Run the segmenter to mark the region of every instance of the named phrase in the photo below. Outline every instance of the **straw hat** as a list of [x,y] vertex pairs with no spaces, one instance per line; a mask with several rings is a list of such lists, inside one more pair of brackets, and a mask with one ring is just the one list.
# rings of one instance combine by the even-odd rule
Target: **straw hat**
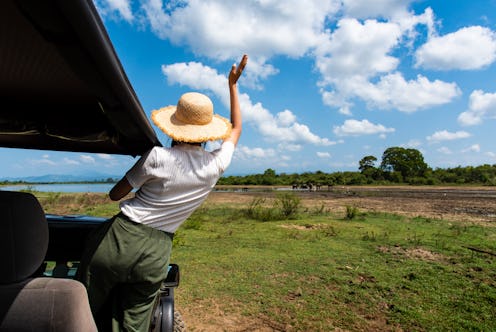
[[174,140],[182,142],[201,142],[228,138],[231,132],[232,126],[229,120],[213,113],[213,106],[212,102],[206,95],[195,92],[188,92],[181,96],[176,106],[172,105],[161,108],[152,112],[152,120],[160,129]]

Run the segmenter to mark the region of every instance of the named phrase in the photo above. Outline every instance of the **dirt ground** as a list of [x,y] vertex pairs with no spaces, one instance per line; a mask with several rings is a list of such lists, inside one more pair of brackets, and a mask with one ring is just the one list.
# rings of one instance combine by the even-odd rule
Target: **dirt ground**
[[412,217],[421,217],[454,221],[481,222],[496,224],[496,187],[438,187],[424,186],[406,187],[402,186],[390,187],[347,187],[341,186],[337,187],[327,188],[318,191],[293,191],[273,190],[261,188],[257,189],[252,188],[238,189],[212,192],[209,197],[209,202],[214,203],[237,204],[245,204],[251,202],[256,197],[274,198],[278,192],[292,192],[300,196],[303,206],[308,208],[323,207],[333,213],[344,213],[347,206],[357,207],[360,212],[385,212]]
[[[301,197],[303,208],[318,208],[323,207],[332,213],[344,215],[347,206],[357,207],[360,212],[386,212],[411,217],[421,217],[462,222],[481,223],[490,227],[496,226],[496,187],[456,187],[338,187],[328,188],[318,191],[293,191]],[[215,332],[219,331],[240,332],[255,331],[259,332],[292,331],[289,327],[281,326],[261,316],[256,318],[243,316],[236,313],[235,305],[227,306],[223,303],[199,303],[193,308],[180,308],[184,320],[188,331]],[[276,197],[278,191],[273,188],[248,188],[225,188],[211,193],[207,203],[218,204],[241,205],[249,203],[256,197],[272,198]],[[381,322],[371,323],[370,331],[381,331],[390,330]],[[279,192],[288,192],[280,189]],[[398,328],[394,331],[402,331]]]

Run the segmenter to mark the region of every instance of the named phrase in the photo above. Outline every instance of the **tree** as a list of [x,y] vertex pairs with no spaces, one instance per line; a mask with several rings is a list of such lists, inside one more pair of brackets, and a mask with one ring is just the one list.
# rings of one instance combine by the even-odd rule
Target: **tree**
[[370,156],[366,156],[359,161],[359,170],[363,173],[368,169],[376,167],[375,166],[374,164],[377,160],[378,159],[374,156],[368,155]]
[[404,180],[408,180],[409,178],[420,177],[424,176],[429,167],[424,161],[422,154],[418,150],[399,147],[390,147],[384,151],[380,168],[386,172],[399,172]]
[[276,171],[270,168],[265,170],[262,176],[262,184],[267,185],[274,185],[276,181]]

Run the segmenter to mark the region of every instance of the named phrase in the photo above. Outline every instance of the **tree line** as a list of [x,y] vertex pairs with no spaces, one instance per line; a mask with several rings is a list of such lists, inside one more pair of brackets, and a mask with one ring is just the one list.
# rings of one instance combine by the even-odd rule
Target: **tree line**
[[350,185],[381,185],[396,184],[429,185],[456,184],[487,185],[492,186],[496,185],[496,164],[490,165],[486,164],[479,166],[460,166],[452,168],[432,168],[426,163],[420,151],[411,148],[391,147],[385,150],[379,163],[375,156],[369,155],[362,158],[359,162],[358,171],[348,171],[327,173],[320,171],[289,174],[285,173],[277,174],[275,170],[270,168],[265,170],[263,174],[256,174],[241,176],[227,176],[220,179],[218,184],[223,185],[278,185],[299,186],[311,184],[317,186]]

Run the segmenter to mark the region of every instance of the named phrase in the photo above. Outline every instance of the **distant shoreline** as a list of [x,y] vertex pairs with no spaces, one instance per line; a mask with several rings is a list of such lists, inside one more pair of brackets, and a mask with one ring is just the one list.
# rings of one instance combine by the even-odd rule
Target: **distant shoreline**
[[25,185],[55,185],[76,184],[115,184],[117,181],[110,182],[106,181],[71,181],[67,182],[63,181],[59,181],[51,182],[47,181],[41,182],[36,182],[14,181],[10,182],[8,181],[4,181],[0,182],[0,187],[3,186]]

